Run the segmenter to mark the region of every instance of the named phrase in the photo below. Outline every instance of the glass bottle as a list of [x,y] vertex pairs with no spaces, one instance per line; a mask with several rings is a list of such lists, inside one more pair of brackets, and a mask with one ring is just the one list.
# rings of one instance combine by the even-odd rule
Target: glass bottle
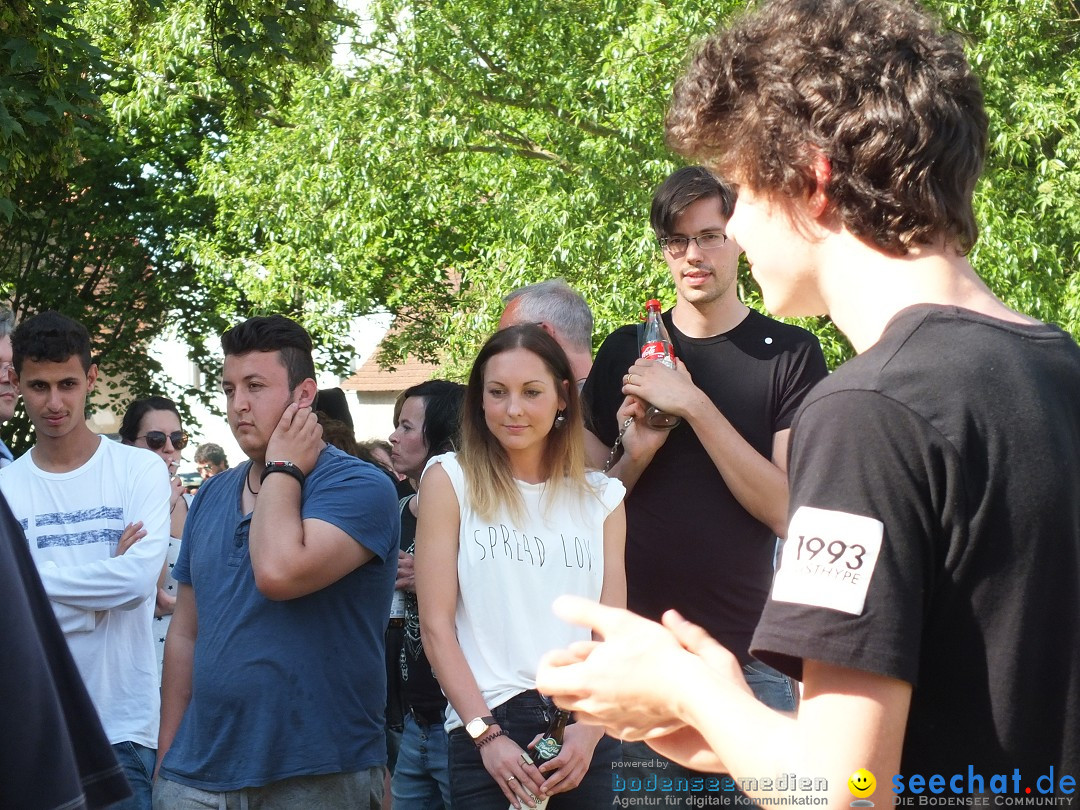
[[[661,306],[659,300],[651,299],[646,303],[647,317],[644,329],[641,353],[641,358],[656,360],[673,369],[675,368],[675,357],[672,344],[661,315]],[[666,413],[649,404],[646,410],[645,420],[648,427],[659,430],[669,430],[682,422],[681,417]]]

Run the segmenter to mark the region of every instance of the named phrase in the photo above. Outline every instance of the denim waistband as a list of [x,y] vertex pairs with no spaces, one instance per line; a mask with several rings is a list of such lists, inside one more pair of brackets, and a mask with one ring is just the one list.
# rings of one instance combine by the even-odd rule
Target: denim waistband
[[425,726],[442,725],[445,721],[445,710],[418,709],[414,707],[410,709],[410,713],[418,726]]

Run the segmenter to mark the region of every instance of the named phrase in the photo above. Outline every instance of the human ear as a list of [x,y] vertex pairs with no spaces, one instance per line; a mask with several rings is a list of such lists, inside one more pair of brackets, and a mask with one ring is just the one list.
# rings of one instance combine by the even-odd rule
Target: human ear
[[301,382],[294,392],[294,399],[300,408],[308,407],[312,407],[318,391],[317,383],[311,378],[307,378]]
[[814,187],[809,197],[808,204],[808,212],[815,218],[821,218],[829,207],[829,201],[827,190],[831,177],[831,164],[827,156],[820,151],[815,149],[811,161],[811,166],[814,176]]

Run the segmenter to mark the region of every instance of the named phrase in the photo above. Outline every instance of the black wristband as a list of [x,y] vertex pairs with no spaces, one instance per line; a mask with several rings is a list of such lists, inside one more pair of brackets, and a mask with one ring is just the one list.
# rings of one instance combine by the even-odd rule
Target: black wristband
[[503,736],[507,736],[508,734],[504,729],[500,728],[499,730],[485,736],[479,740],[474,742],[477,749],[481,748],[494,739]]
[[268,475],[275,472],[282,472],[287,474],[294,478],[302,487],[306,478],[305,474],[295,465],[290,461],[267,461],[260,477],[260,483],[263,482]]

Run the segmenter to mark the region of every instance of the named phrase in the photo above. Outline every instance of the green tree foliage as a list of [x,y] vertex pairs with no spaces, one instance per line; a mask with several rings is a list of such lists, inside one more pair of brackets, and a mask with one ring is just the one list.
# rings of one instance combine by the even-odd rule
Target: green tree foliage
[[[162,206],[151,178],[144,176],[143,150],[112,133],[87,132],[80,139],[81,160],[71,167],[64,181],[41,174],[32,182],[19,185],[18,212],[12,223],[0,232],[0,276],[9,292],[12,308],[23,317],[48,309],[56,309],[87,324],[94,341],[94,355],[103,373],[102,382],[109,394],[140,396],[159,391],[176,397],[182,403],[203,394],[197,390],[162,389],[159,364],[146,354],[145,346],[172,321],[196,348],[192,356],[208,368],[211,364],[199,336],[222,329],[224,322],[188,264],[168,252],[169,230],[174,226],[177,209]],[[29,425],[21,414],[4,430],[16,450],[30,444]]]
[[[155,392],[176,396],[182,409],[191,397],[205,397],[205,391],[169,388],[146,348],[169,325],[189,344],[191,359],[211,374],[215,369],[205,344],[237,315],[251,310],[243,291],[221,272],[203,275],[185,246],[193,232],[205,237],[214,231],[216,200],[200,191],[200,175],[232,132],[241,132],[288,103],[294,73],[326,67],[335,37],[329,30],[341,13],[331,0],[214,0],[161,3],[137,0],[88,0],[66,4],[18,1],[0,11],[0,211],[0,291],[22,318],[44,309],[58,309],[84,322],[96,340],[95,350],[114,399]],[[20,415],[4,431],[15,449],[28,442],[28,427]]]
[[98,116],[98,102],[91,77],[101,72],[100,50],[67,18],[72,9],[64,3],[26,0],[10,0],[0,7],[0,221],[11,222],[16,207],[9,196],[20,180],[30,180],[42,171],[53,178],[62,177],[75,159],[78,128]]
[[[18,0],[0,15],[0,166],[8,171],[8,215],[19,230],[3,234],[7,242],[37,238],[59,248],[66,238],[31,226],[64,222],[79,200],[84,231],[117,239],[126,232],[144,253],[130,262],[129,301],[144,301],[149,322],[190,321],[192,346],[226,320],[260,311],[281,311],[304,320],[326,349],[325,362],[341,365],[351,351],[341,338],[351,317],[384,307],[399,318],[389,358],[439,356],[459,372],[494,325],[504,293],[524,283],[561,275],[585,294],[597,316],[596,338],[639,315],[648,296],[673,301],[672,287],[646,222],[651,191],[680,161],[662,144],[662,121],[670,90],[690,47],[745,0],[561,0],[372,0],[360,19],[348,19],[332,0],[72,0],[69,14],[59,5]],[[992,120],[991,152],[976,203],[985,228],[972,258],[996,292],[1013,305],[1080,333],[1080,160],[1076,110],[1080,108],[1080,17],[1074,0],[930,0],[965,38],[985,87]],[[42,286],[42,300],[60,300],[65,278],[38,278],[40,270],[21,265],[0,277],[3,288],[29,302],[28,284]],[[827,322],[813,321],[834,364],[851,351]],[[352,42],[348,61],[329,59],[344,27]],[[753,279],[742,273],[742,294],[752,304],[760,301]],[[58,109],[48,138],[27,135]],[[119,186],[131,193],[123,203],[104,203]],[[115,170],[128,178],[118,186],[107,178]],[[108,335],[113,314],[95,324]]]
[[[597,314],[597,339],[640,314],[645,299],[655,294],[670,304],[673,293],[646,222],[651,190],[680,162],[662,144],[662,119],[673,81],[691,45],[743,2],[580,0],[553,5],[532,0],[377,0],[356,34],[353,64],[295,85],[288,129],[263,120],[235,141],[204,175],[203,189],[220,204],[215,237],[193,242],[210,267],[221,267],[264,306],[284,306],[301,297],[330,334],[336,319],[382,304],[396,314],[404,328],[392,338],[391,359],[407,353],[442,357],[459,372],[494,325],[504,293],[523,283],[561,275],[585,294]],[[962,32],[985,83],[994,127],[987,177],[979,188],[977,204],[985,227],[973,260],[997,292],[1015,306],[1078,331],[1077,218],[1080,214],[1075,113],[1080,82],[1075,5],[1067,0],[982,1],[938,4],[949,25]],[[851,350],[826,320],[810,321],[835,365]],[[754,279],[741,275],[744,299],[761,305]]]
[[1045,320],[1056,322],[1080,337],[1080,83],[1080,8],[1075,0],[1015,0],[1011,2],[941,3],[941,11],[968,39],[970,57],[982,79],[991,122],[991,143],[986,172],[977,194],[977,211],[982,229],[972,260],[998,295],[1017,308]]

